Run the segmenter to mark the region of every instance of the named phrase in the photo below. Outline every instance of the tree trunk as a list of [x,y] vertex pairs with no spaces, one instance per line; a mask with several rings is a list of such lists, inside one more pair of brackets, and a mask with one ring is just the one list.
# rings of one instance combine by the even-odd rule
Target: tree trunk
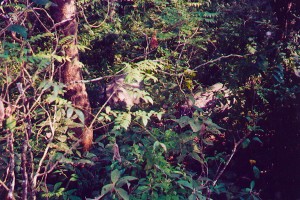
[[[76,0],[56,0],[55,3],[59,6],[55,7],[54,17],[57,23],[64,21],[67,21],[59,27],[61,32],[61,37],[65,37],[70,36],[70,41],[63,50],[65,54],[65,56],[69,57],[70,61],[66,61],[62,67],[61,74],[62,80],[67,86],[66,98],[70,100],[76,108],[80,109],[84,112],[85,118],[85,129],[75,130],[75,131],[82,139],[83,147],[86,152],[89,149],[92,143],[93,135],[93,130],[88,128],[89,124],[91,120],[91,109],[88,97],[84,83],[74,83],[74,82],[82,80],[81,65],[79,61],[79,57],[77,45],[77,38],[78,24],[76,20]],[[73,84],[69,83],[73,82]]]
[[272,0],[271,3],[271,4],[276,16],[279,29],[278,33],[279,39],[279,40],[286,39],[287,35],[289,34],[288,32],[292,25],[292,17],[293,19],[291,12],[294,0]]

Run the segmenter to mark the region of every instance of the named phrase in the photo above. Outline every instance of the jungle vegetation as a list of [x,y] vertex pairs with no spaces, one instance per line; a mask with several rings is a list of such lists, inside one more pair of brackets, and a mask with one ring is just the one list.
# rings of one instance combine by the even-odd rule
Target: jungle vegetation
[[300,3],[295,0],[67,0],[2,0],[0,6],[0,199],[61,199],[68,200],[91,199],[157,200],[252,199],[300,199],[298,164],[300,160],[300,51],[299,47],[300,31]]

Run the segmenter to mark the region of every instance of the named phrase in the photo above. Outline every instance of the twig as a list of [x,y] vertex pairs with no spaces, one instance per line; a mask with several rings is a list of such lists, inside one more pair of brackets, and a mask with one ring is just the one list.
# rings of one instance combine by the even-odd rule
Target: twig
[[47,113],[49,120],[49,124],[51,132],[51,138],[49,140],[43,155],[39,162],[39,164],[35,174],[33,178],[33,184],[35,188],[37,183],[37,179],[40,175],[39,171],[40,172],[44,161],[48,154],[48,152],[50,148],[50,146],[54,137],[55,131],[54,125],[56,122],[56,117],[55,119],[56,113],[56,107],[55,105],[54,111],[55,111],[53,119],[53,121],[51,121],[51,115],[43,106],[42,109]]
[[155,141],[158,141],[158,139],[147,129],[139,123],[135,121],[134,122],[134,123],[141,127],[143,130],[144,128],[144,131],[148,133]]
[[37,20],[39,21],[42,26],[47,32],[51,32],[44,24],[40,19],[40,18],[37,13],[33,10],[32,10],[34,15],[35,15]]
[[[47,11],[43,8],[38,8],[36,7],[31,9],[36,10],[42,10],[47,16],[51,21],[53,25],[55,24],[54,21]],[[50,30],[51,30],[51,29],[50,28]]]
[[69,83],[68,84],[68,85],[78,83],[83,83],[96,82],[104,79],[118,77],[126,75],[124,74],[120,74],[118,75],[112,75],[100,77],[94,79],[88,80],[83,80],[73,81]]
[[50,29],[51,32],[52,30],[57,28],[57,27],[61,26],[66,23],[74,19],[74,17],[72,18],[65,19],[59,22],[54,24],[55,25],[51,28]]
[[211,60],[205,63],[199,65],[194,68],[193,70],[195,70],[201,67],[212,63],[217,62],[223,59],[228,58],[235,57],[240,58],[244,58],[244,57],[252,54],[241,55],[235,54],[229,54],[231,55],[222,56],[218,58]]
[[[20,17],[30,8],[33,3],[30,3],[22,12],[21,11],[19,15],[17,15],[16,20],[17,21],[19,21]],[[6,30],[12,25],[13,25],[14,22],[13,21],[9,21],[11,22],[4,28],[0,31],[0,36],[5,33]]]
[[242,138],[237,142],[235,142],[232,152],[229,158],[226,162],[224,166],[220,172],[218,174],[213,181],[212,187],[213,186],[215,186],[217,182],[224,172],[228,166],[236,152],[238,147],[242,144],[242,143],[251,133],[249,130],[248,133]]
[[6,185],[1,179],[0,181],[0,186],[3,186],[8,192],[9,190],[9,189]]
[[82,7],[80,5],[80,7],[82,11],[82,13],[87,24],[92,28],[98,28],[102,26],[107,19],[109,15],[110,11],[110,1],[108,0],[108,10],[104,19],[100,24],[96,25],[95,24],[97,23],[91,24],[89,23]]
[[110,100],[114,95],[117,90],[114,90],[107,100],[106,101],[102,106],[94,117],[88,128],[90,129],[94,126],[93,125],[95,122],[97,118],[100,114],[104,108]]
[[[28,182],[27,163],[27,158],[28,144],[29,136],[27,131],[25,131],[25,135],[24,140],[22,146],[21,159],[21,163],[22,169],[21,167],[22,177],[22,195],[22,199],[27,199],[28,193]],[[25,105],[26,101],[26,97],[21,83],[17,83],[17,87],[20,94],[22,98],[23,102],[23,108],[25,114],[26,112],[26,107]],[[28,130],[28,126],[26,129]],[[29,127],[29,124],[28,125]]]
[[13,200],[14,198],[15,180],[15,171],[14,173],[15,165],[14,148],[13,143],[14,139],[14,135],[12,130],[10,133],[10,137],[8,137],[8,149],[10,153],[10,161],[8,171],[9,169],[9,173],[11,180],[11,182],[9,187],[9,191],[7,197],[8,200]]

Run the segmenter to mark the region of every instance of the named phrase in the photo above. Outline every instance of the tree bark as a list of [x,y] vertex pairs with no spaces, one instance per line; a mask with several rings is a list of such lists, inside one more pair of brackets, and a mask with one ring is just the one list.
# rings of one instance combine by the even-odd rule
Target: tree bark
[[279,34],[278,32],[279,40],[286,39],[286,38],[288,34],[288,30],[291,29],[292,23],[292,16],[291,11],[294,4],[294,0],[272,0],[271,3],[271,4],[276,16],[279,29]]
[[63,50],[64,54],[70,59],[70,61],[66,61],[62,67],[61,74],[62,82],[66,84],[67,86],[66,98],[70,100],[75,107],[81,109],[85,116],[85,128],[75,130],[76,134],[81,137],[84,150],[85,152],[91,147],[93,136],[93,130],[88,127],[91,120],[91,108],[86,90],[84,83],[76,83],[82,79],[82,75],[81,64],[79,61],[79,55],[77,46],[77,38],[78,24],[76,18],[76,0],[56,0],[55,3],[59,6],[55,7],[54,17],[57,23],[65,21],[59,28],[62,37],[70,37],[70,41]]

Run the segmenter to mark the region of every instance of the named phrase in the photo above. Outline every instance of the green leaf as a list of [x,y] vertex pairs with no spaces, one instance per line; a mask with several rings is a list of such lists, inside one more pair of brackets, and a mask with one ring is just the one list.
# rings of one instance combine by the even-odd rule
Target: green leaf
[[196,200],[197,198],[195,194],[191,194],[188,198],[188,200]]
[[69,195],[70,195],[77,191],[77,189],[73,189],[69,190],[63,193]]
[[83,199],[79,197],[74,195],[70,195],[69,198],[71,200],[81,200]]
[[144,126],[146,126],[148,122],[149,117],[147,116],[142,116],[142,121]]
[[173,120],[178,123],[181,128],[183,128],[188,125],[190,120],[191,120],[188,116],[184,116],[179,119]]
[[[131,122],[131,114],[129,113],[120,113],[115,120],[116,124],[116,127],[119,126],[125,128],[123,129],[127,129],[129,126]],[[116,129],[118,128],[114,128]]]
[[44,5],[44,6],[52,2],[48,0],[33,0],[31,1],[39,5]]
[[54,191],[57,191],[60,187],[62,184],[62,182],[59,182],[55,184],[54,187]]
[[160,145],[163,149],[166,153],[167,152],[167,148],[165,144],[161,143],[160,144]]
[[207,119],[203,121],[205,122],[204,123],[211,128],[215,128],[219,130],[227,130],[219,126],[213,122],[212,121],[211,119]]
[[189,188],[193,190],[194,189],[192,185],[192,184],[187,181],[183,180],[179,180],[178,182],[177,180],[177,183],[185,187]]
[[76,113],[80,121],[84,124],[85,120],[85,118],[84,114],[81,110],[75,109],[75,113]]
[[10,131],[14,131],[14,130],[16,126],[16,120],[12,114],[11,116],[9,116],[6,120],[6,129],[7,127]]
[[129,196],[127,192],[128,191],[123,190],[125,189],[119,188],[115,188],[115,190],[119,196],[123,198],[125,200],[129,200]]
[[86,164],[94,165],[94,162],[91,160],[85,159],[81,159],[77,161],[77,163]]
[[115,169],[115,170],[111,172],[111,180],[114,184],[115,183],[119,180],[120,176],[120,171],[117,169]]
[[262,144],[264,143],[259,139],[261,138],[255,137],[254,136],[253,140],[258,142]]
[[167,149],[165,144],[158,142],[160,141],[155,141],[153,145],[153,151],[155,151],[159,145],[160,146],[161,146],[166,153]]
[[131,176],[127,176],[120,178],[116,185],[117,187],[121,187],[125,184],[129,182],[128,181],[138,180],[136,179],[138,178]]
[[260,177],[260,170],[255,166],[253,166],[253,170],[255,178],[259,179]]
[[163,112],[159,112],[156,114],[158,119],[161,120],[162,116],[162,114],[165,114]]
[[242,144],[243,149],[244,148],[247,148],[250,143],[250,138],[249,140],[248,138],[244,140]]
[[9,26],[7,30],[15,32],[19,34],[25,39],[27,39],[28,34],[27,33],[27,29],[23,26],[15,24],[16,25],[13,25]]
[[41,82],[39,86],[39,89],[47,90],[48,89],[53,85],[53,82],[48,80],[45,80]]
[[252,191],[255,185],[255,181],[251,181],[250,186],[250,187]]
[[112,191],[114,187],[114,184],[108,184],[104,186],[103,185],[101,192],[101,197],[102,197],[107,194],[107,193]]
[[78,176],[77,174],[72,174],[70,180],[71,181],[77,181],[79,177]]
[[74,111],[73,107],[71,107],[67,109],[67,118],[70,118],[72,115]]
[[108,105],[105,109],[106,114],[109,114],[111,110],[111,107],[109,106]]
[[65,135],[61,135],[57,137],[57,141],[58,140],[61,142],[65,142],[67,140],[67,136]]
[[70,148],[67,144],[63,142],[58,142],[60,143],[56,143],[58,144],[53,146],[53,147],[59,149],[57,150],[62,151],[66,152],[70,150]]
[[201,122],[200,121],[191,119],[189,122],[190,125],[193,132],[199,132],[201,128]]
[[51,103],[57,100],[57,96],[52,95],[48,95],[46,99],[46,102]]
[[189,154],[191,155],[190,156],[194,159],[197,160],[200,164],[204,164],[204,162],[202,158],[200,158],[200,157],[197,153],[193,152]]

